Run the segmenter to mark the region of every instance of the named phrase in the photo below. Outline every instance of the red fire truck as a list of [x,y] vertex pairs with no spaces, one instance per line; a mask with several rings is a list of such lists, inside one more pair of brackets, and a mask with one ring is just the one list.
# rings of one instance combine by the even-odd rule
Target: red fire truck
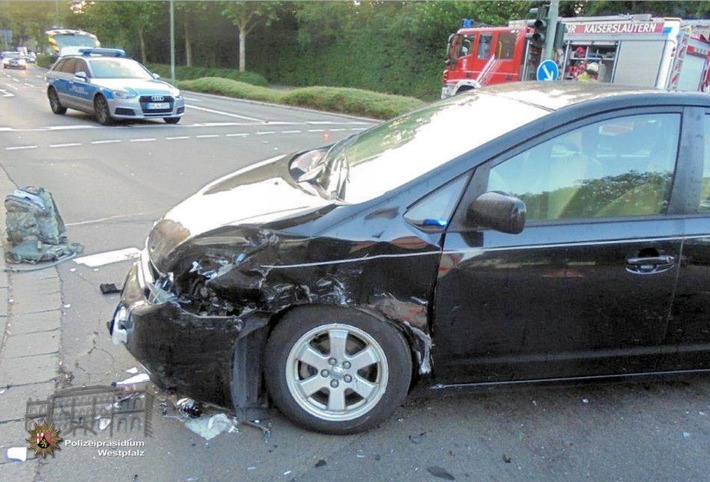
[[[597,64],[599,81],[676,90],[704,91],[710,80],[710,42],[695,29],[694,23],[672,18],[653,18],[649,15],[603,17],[561,18],[565,26],[561,47],[554,55],[561,72],[560,79],[573,79],[591,63]],[[442,98],[485,85],[522,80],[534,80],[540,59],[540,50],[525,38],[531,30],[524,21],[514,21],[507,27],[462,28],[450,37],[447,52],[447,65],[443,77]]]
[[529,30],[524,21],[521,25],[512,23],[507,27],[464,27],[448,38],[446,68],[443,74],[442,98],[486,85],[534,79],[529,77],[530,72],[534,75],[540,60],[541,49],[532,45],[525,37]]

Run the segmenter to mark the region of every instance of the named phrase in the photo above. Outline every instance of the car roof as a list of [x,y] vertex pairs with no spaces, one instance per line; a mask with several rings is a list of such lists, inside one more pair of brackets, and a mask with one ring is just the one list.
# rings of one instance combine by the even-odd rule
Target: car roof
[[708,94],[685,92],[670,92],[659,89],[595,82],[562,81],[542,82],[531,81],[501,84],[472,91],[489,95],[505,97],[550,111],[556,111],[590,101],[607,99],[613,104],[619,105],[623,103],[656,105],[661,104],[708,104]]

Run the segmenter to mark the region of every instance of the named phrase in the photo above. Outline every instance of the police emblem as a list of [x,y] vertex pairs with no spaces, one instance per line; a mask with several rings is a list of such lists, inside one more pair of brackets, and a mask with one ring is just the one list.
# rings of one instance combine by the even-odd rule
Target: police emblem
[[40,424],[34,423],[34,428],[28,431],[30,437],[26,440],[29,444],[29,449],[34,450],[35,455],[41,455],[44,459],[48,453],[54,457],[54,449],[60,450],[59,442],[62,440],[59,436],[59,431],[52,425],[44,421]]

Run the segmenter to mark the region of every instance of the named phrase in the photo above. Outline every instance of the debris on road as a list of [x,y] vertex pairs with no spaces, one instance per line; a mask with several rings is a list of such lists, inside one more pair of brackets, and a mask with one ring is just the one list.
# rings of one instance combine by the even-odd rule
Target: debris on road
[[238,433],[237,420],[229,417],[223,413],[214,415],[208,419],[204,417],[200,418],[194,418],[186,420],[185,423],[186,427],[195,433],[201,436],[206,440],[210,440],[218,435],[222,433]]
[[9,460],[13,460],[23,462],[27,460],[27,447],[12,447],[7,449],[6,454],[6,458]]
[[100,285],[100,289],[101,293],[105,295],[110,294],[120,293],[121,289],[116,286],[116,284],[112,283],[101,283]]
[[150,380],[149,375],[144,373],[145,374],[139,374],[118,382],[114,382],[111,384],[115,387],[125,386],[130,385],[148,382]]
[[202,409],[200,404],[194,400],[189,398],[182,398],[175,404],[178,411],[192,418],[199,418],[202,414]]
[[455,477],[443,468],[436,466],[432,466],[427,468],[428,472],[435,477],[440,478],[446,480],[455,480]]

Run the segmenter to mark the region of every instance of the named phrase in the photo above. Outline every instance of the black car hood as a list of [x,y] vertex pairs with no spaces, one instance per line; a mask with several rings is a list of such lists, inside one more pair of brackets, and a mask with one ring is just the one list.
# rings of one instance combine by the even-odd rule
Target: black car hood
[[159,269],[165,268],[165,259],[180,245],[193,238],[226,226],[260,225],[299,215],[333,204],[334,201],[319,196],[300,186],[289,174],[288,165],[292,156],[279,156],[248,167],[210,183],[195,194],[171,209],[153,228],[148,239],[147,246],[151,259]]

